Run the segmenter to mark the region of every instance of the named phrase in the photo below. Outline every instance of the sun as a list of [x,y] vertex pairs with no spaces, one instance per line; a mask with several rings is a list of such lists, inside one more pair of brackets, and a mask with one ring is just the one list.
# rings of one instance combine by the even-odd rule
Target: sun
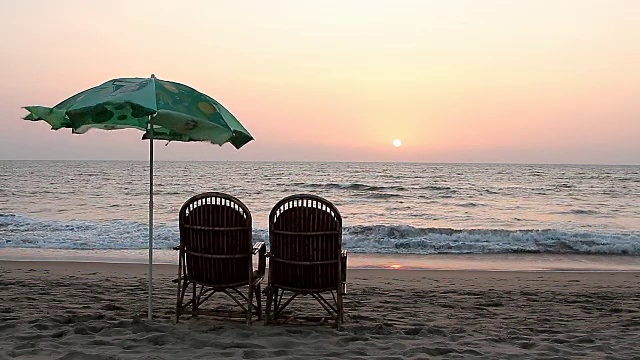
[[402,141],[399,139],[394,139],[392,143],[394,147],[400,147],[402,145]]

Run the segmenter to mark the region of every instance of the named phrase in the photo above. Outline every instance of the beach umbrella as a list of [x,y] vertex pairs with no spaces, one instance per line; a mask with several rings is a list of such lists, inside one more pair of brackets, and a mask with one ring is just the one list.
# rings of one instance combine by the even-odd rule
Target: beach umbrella
[[53,130],[71,128],[73,133],[82,134],[93,128],[109,130],[128,128],[136,128],[145,132],[142,139],[148,139],[150,152],[149,209],[149,268],[148,291],[148,319],[152,320],[152,290],[153,236],[153,140],[182,141],[202,141],[220,145],[228,142],[238,149],[254,138],[250,134],[235,117],[216,100],[183,84],[158,79],[153,75],[149,78],[122,78],[114,79],[74,95],[51,108],[40,106],[29,106],[23,107],[30,113],[23,119],[33,121],[43,120],[50,124]]

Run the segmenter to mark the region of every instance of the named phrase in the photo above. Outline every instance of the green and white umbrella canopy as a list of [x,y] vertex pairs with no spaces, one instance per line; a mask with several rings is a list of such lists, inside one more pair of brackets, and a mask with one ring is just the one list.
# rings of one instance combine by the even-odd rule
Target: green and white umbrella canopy
[[149,78],[120,78],[111,80],[70,97],[52,108],[40,106],[25,106],[29,114],[23,119],[33,121],[45,121],[50,124],[53,130],[69,128],[76,134],[82,134],[93,128],[109,130],[135,128],[144,131],[143,139],[150,139],[149,230],[149,264],[148,319],[152,320],[152,274],[153,252],[153,140],[182,141],[202,141],[220,145],[228,142],[238,149],[253,139],[251,135],[233,115],[218,102],[210,97],[183,84],[158,79],[153,75]]
[[123,78],[111,80],[70,97],[52,108],[37,106],[28,106],[24,108],[30,112],[24,119],[34,121],[43,120],[50,124],[53,130],[70,127],[74,133],[81,134],[92,128],[110,130],[128,128],[136,128],[146,132],[143,138],[150,138],[149,117],[153,115],[153,139],[174,141],[205,141],[221,145],[228,142],[238,149],[254,138],[233,115],[216,100],[183,84],[157,79],[152,74],[152,78]]

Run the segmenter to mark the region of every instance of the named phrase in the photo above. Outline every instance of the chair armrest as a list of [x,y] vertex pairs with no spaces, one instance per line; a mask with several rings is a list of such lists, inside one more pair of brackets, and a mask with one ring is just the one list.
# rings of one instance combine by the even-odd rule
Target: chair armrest
[[348,254],[347,250],[342,250],[340,258],[341,264],[341,283],[340,291],[344,296],[347,292],[346,286],[347,260]]
[[343,249],[340,257],[342,274],[341,273],[342,281],[342,282],[346,282],[347,263],[348,251]]
[[257,242],[257,243],[253,245],[252,254],[258,254],[264,247],[264,251],[266,254],[266,246],[264,242]]
[[255,244],[254,244],[252,252],[253,255],[257,254],[258,256],[258,265],[257,276],[260,277],[264,277],[266,270],[266,246],[264,242],[259,242]]

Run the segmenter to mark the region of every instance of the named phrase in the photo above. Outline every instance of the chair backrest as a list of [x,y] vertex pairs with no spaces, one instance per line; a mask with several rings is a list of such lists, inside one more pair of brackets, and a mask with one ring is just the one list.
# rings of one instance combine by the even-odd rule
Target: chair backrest
[[270,252],[269,262],[270,272],[270,284],[280,288],[303,292],[314,292],[334,290],[339,286],[341,280],[340,273],[340,259],[342,244],[342,218],[336,207],[330,202],[318,196],[302,194],[287,197],[278,202],[271,211],[269,217],[269,230]]
[[252,219],[250,211],[243,203],[234,197],[223,193],[207,192],[193,197],[186,201],[179,212],[180,245],[185,254],[186,270],[187,275],[194,281],[218,287],[233,286],[239,286],[248,283],[253,270],[252,263]]

